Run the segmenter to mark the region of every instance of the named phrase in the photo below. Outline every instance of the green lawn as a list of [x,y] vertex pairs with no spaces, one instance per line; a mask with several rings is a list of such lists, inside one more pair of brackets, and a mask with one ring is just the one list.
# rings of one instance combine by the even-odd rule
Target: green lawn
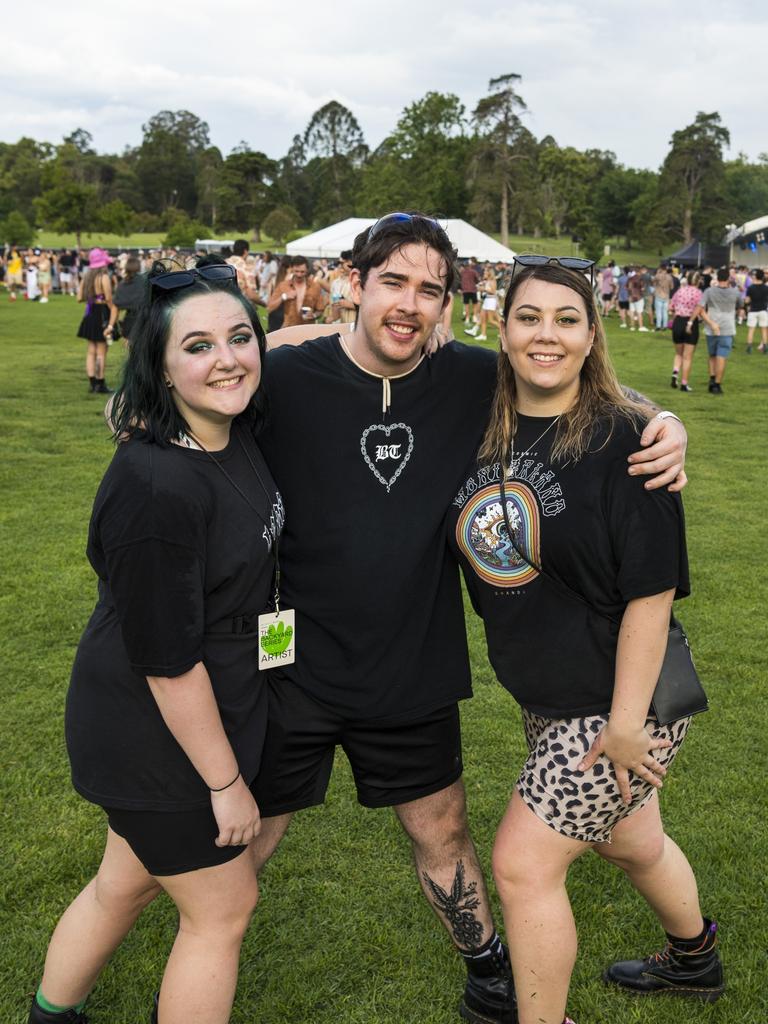
[[[82,235],[81,242],[84,249],[99,245],[108,249],[134,247],[147,249],[161,246],[166,232],[148,233],[137,233],[124,236],[100,232]],[[512,235],[508,244],[515,251],[567,255],[577,255],[581,250],[567,235],[557,238]],[[650,268],[658,265],[660,254],[649,249],[640,248],[626,249],[624,240],[611,239],[611,257],[622,265],[629,263],[646,263]],[[76,243],[75,235],[42,230],[37,233],[35,245],[45,248],[73,248]],[[251,229],[235,232],[218,232],[212,237],[251,238]],[[265,235],[260,243],[252,243],[255,250],[271,244],[274,248],[276,244]],[[497,232],[493,237],[500,238]],[[281,251],[284,247],[277,246]]]
[[[580,1024],[761,1024],[766,1020],[765,763],[768,716],[763,686],[767,642],[764,538],[768,357],[744,355],[743,331],[729,366],[722,398],[707,394],[704,353],[696,352],[691,395],[670,390],[671,345],[667,336],[629,334],[610,322],[609,335],[621,378],[682,415],[690,432],[689,487],[685,495],[694,593],[681,609],[713,707],[697,720],[662,795],[669,832],[688,853],[696,869],[706,912],[719,917],[730,990],[714,1007],[678,1001],[636,1001],[604,987],[598,973],[609,959],[653,951],[660,941],[652,916],[624,880],[596,857],[586,856],[573,868],[569,882],[582,945],[569,1010]],[[0,941],[2,1021],[21,1024],[40,974],[48,937],[60,913],[97,866],[105,832],[102,813],[72,793],[62,736],[63,705],[73,652],[95,598],[95,581],[84,554],[91,501],[111,452],[99,398],[86,394],[82,343],[74,338],[82,308],[71,298],[55,296],[47,306],[20,301],[12,306],[0,292],[0,341],[5,365],[0,392],[2,590],[0,594],[2,689],[0,717],[5,753],[2,777],[2,927]],[[463,971],[415,884],[406,843],[390,812],[358,808],[345,760],[340,756],[325,807],[300,814],[263,878],[263,901],[245,943],[233,1022],[243,1024],[448,1024],[455,1021]],[[467,789],[474,836],[487,866],[495,829],[524,755],[518,711],[487,668],[479,622],[469,621],[477,696],[463,706]],[[144,1023],[175,930],[174,908],[162,898],[150,908],[103,975],[88,1005],[94,1024]],[[121,352],[114,346],[106,376],[113,381]]]

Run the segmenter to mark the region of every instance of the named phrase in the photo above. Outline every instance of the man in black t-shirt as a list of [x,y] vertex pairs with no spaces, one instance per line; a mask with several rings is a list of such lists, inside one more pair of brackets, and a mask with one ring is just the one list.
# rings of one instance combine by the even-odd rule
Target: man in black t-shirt
[[270,421],[260,442],[288,511],[280,546],[283,602],[296,608],[296,664],[272,672],[268,737],[256,790],[263,823],[254,851],[258,868],[271,856],[296,810],[322,803],[337,745],[342,745],[351,763],[360,802],[371,807],[392,806],[411,840],[421,887],[467,962],[469,976],[461,1008],[462,1017],[480,1024],[511,1024],[514,1018],[509,968],[492,920],[483,877],[466,823],[458,701],[471,695],[469,663],[457,566],[446,547],[445,516],[466,466],[479,447],[494,390],[496,358],[487,350],[450,342],[429,360],[422,350],[443,310],[452,283],[455,252],[440,225],[421,215],[391,214],[356,239],[350,283],[359,318],[351,334],[327,336],[269,353]]

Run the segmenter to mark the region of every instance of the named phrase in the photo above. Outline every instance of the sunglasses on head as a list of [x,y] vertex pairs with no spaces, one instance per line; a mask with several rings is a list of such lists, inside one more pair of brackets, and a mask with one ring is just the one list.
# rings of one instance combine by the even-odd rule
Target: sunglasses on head
[[375,222],[369,232],[369,240],[373,238],[381,230],[388,225],[402,223],[410,223],[416,221],[421,221],[445,231],[445,226],[435,219],[418,214],[413,214],[401,212],[394,212],[384,216]]
[[190,286],[198,280],[202,280],[223,285],[236,284],[237,280],[237,273],[236,268],[228,264],[214,264],[202,267],[167,271],[164,266],[155,264],[159,271],[155,273],[155,267],[150,274],[149,280],[152,287],[165,291],[170,291]]
[[581,273],[589,271],[592,285],[594,285],[594,275],[595,261],[583,258],[549,256],[541,254],[522,254],[514,256],[512,275],[512,279],[521,272],[519,268],[544,266],[554,264],[566,269]]

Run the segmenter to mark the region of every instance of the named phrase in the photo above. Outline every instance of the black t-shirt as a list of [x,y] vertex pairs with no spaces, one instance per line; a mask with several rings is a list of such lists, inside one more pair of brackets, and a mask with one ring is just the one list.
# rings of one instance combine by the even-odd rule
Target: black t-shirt
[[504,481],[508,514],[519,548],[549,575],[582,596],[593,607],[588,607],[519,558],[509,540],[501,508],[499,466],[481,467],[473,464],[449,511],[449,542],[459,558],[475,610],[484,618],[490,660],[500,681],[526,709],[551,718],[606,713],[610,708],[614,682],[615,653],[619,622],[629,600],[676,588],[678,598],[690,593],[681,497],[664,490],[645,491],[642,477],[629,477],[626,457],[638,448],[638,430],[619,417],[606,444],[607,423],[599,424],[587,455],[577,462],[550,463],[549,456],[556,426],[537,441],[551,419],[520,416],[515,448],[519,453],[532,446],[531,452],[515,458],[514,478]]
[[749,286],[746,293],[749,300],[749,312],[758,312],[768,310],[768,285],[764,284],[753,284]]
[[488,351],[452,342],[403,377],[391,379],[391,407],[383,414],[383,380],[352,363],[336,335],[268,353],[267,374],[271,407],[268,426],[259,440],[289,510],[280,549],[283,601],[296,609],[296,664],[280,670],[315,699],[350,719],[407,720],[471,694],[470,675],[458,572],[446,546],[444,516],[467,463],[477,450],[488,415],[495,379],[495,356]]
[[[231,619],[264,611],[270,599],[274,565],[273,545],[284,518],[281,498],[249,431],[234,425],[228,446],[213,456],[250,501],[250,505],[205,452],[132,440],[119,445],[97,493],[89,529],[88,557],[99,578],[99,599],[78,648],[67,701],[66,734],[75,788],[87,798],[108,807],[168,810],[207,805],[210,797],[204,783],[164,723],[145,676],[181,676],[201,660],[208,670],[223,722],[244,778],[250,782],[258,768],[258,751],[250,737],[266,713],[266,692],[258,666],[258,632],[232,633]],[[245,445],[259,476],[248,461]]]

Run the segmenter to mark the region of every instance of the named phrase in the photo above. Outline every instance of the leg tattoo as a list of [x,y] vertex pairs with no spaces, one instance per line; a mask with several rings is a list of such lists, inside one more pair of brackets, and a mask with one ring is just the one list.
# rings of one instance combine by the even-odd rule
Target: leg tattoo
[[460,949],[471,952],[479,948],[482,943],[483,925],[474,912],[482,903],[477,895],[477,881],[465,884],[465,869],[463,861],[459,860],[456,866],[456,871],[450,892],[447,892],[424,871],[423,878],[431,894],[433,905],[447,920],[450,926],[455,940]]

